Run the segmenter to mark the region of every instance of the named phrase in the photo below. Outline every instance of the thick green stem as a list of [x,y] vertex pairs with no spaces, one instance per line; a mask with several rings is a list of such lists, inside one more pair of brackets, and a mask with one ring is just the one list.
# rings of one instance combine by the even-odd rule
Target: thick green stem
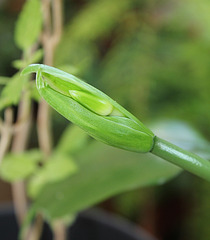
[[151,152],[152,153],[176,165],[200,177],[208,181],[210,181],[210,162],[198,156],[197,155],[182,149],[160,138],[156,137],[155,136],[155,141],[154,146]]

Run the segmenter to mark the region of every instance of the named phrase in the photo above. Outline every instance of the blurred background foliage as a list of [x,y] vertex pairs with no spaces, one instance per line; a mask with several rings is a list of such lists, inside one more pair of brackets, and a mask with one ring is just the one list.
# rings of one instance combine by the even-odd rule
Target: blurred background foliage
[[[55,66],[79,76],[105,92],[124,106],[144,122],[155,122],[160,119],[177,119],[185,121],[198,130],[210,141],[210,79],[210,2],[206,0],[106,0],[64,0],[65,26],[62,39],[57,49],[55,59]],[[188,240],[207,239],[210,234],[209,226],[210,218],[209,198],[210,194],[210,184],[187,173],[182,173],[179,177],[159,187],[150,187],[121,194],[100,204],[100,206],[108,210],[122,214],[148,230],[161,239]],[[9,0],[0,2],[0,76],[11,76],[15,71],[11,64],[13,60],[18,58],[20,52],[14,44],[13,35],[15,21],[24,1]],[[67,125],[67,121],[55,114],[53,120],[55,135]],[[180,134],[187,134],[184,130],[180,130]]]

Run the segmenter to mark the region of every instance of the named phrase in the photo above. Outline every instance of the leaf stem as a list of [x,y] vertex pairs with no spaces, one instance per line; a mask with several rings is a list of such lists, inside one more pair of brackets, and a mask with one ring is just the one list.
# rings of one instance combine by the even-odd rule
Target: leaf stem
[[150,153],[152,153],[176,165],[200,177],[208,181],[210,181],[210,162],[200,157],[195,154],[182,149],[182,148],[176,146],[158,137],[155,137],[155,141],[154,146]]

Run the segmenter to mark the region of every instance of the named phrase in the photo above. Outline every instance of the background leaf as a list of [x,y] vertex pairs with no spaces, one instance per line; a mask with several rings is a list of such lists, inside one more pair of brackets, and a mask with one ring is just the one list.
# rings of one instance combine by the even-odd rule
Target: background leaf
[[0,174],[1,178],[7,181],[11,182],[20,180],[24,179],[32,174],[38,167],[38,162],[41,161],[42,155],[40,151],[38,150],[32,150],[22,153],[13,153],[7,154],[5,158],[3,159],[0,170]]
[[[156,184],[160,184],[171,178],[179,173],[180,169],[164,161],[152,156],[151,154],[139,154],[121,150],[93,141],[81,154],[77,155],[77,161],[79,168],[77,173],[63,181],[53,184],[49,184],[45,186],[37,197],[36,206],[42,209],[52,218],[60,217],[63,215],[74,213],[90,206],[108,197],[118,193],[138,187],[141,187]],[[50,200],[54,198],[54,202]]]
[[6,85],[2,91],[0,98],[0,110],[1,110],[6,107],[14,104],[15,105],[19,102],[21,95],[22,90],[25,83],[27,79],[27,76],[20,76],[20,72],[17,72],[10,80],[7,85]]
[[0,85],[6,85],[9,81],[10,78],[8,77],[0,76]]
[[86,132],[80,128],[75,125],[70,125],[70,123],[68,127],[67,127],[62,135],[56,148],[56,151],[61,152],[66,154],[70,154],[76,152],[80,150],[86,145],[88,138],[88,136]]
[[24,68],[28,66],[30,64],[39,62],[43,56],[43,50],[41,49],[39,49],[33,53],[29,58],[30,59],[18,60],[14,60],[12,63],[13,66],[19,70]]
[[154,129],[154,133],[158,136],[161,136],[161,138],[165,139],[170,142],[178,146],[194,153],[206,159],[210,160],[210,142],[209,142],[195,129],[191,126],[185,122],[178,120],[161,120],[151,125],[151,128]]
[[118,20],[132,5],[132,1],[128,0],[101,0],[97,1],[93,1],[87,2],[86,6],[72,19],[66,27],[60,43],[57,49],[56,54],[55,62],[56,66],[65,64],[68,62],[69,64],[79,68],[81,71],[89,67],[98,53],[97,47],[96,40],[105,36],[117,25]]
[[[79,168],[78,172],[62,181],[52,184],[47,184],[41,191],[36,200],[35,205],[39,208],[43,209],[48,216],[52,218],[57,218],[67,214],[71,214],[82,210],[89,207],[94,204],[116,194],[140,187],[162,184],[179,174],[181,169],[151,154],[142,154],[130,152],[111,147],[98,142],[94,141],[85,148],[81,153],[75,154],[75,158]],[[208,153],[210,144],[191,127],[185,123],[178,121],[169,121],[165,120],[153,125],[154,132],[157,133],[159,137],[163,137],[180,146],[188,150],[195,150],[194,146],[206,146],[206,154]],[[53,203],[50,199],[54,199]],[[202,148],[204,153],[204,148]]]
[[46,184],[56,182],[64,179],[77,171],[77,167],[75,163],[73,162],[71,158],[65,155],[56,153],[52,155],[44,165],[43,167],[38,170],[30,180],[28,186],[28,190],[29,196],[34,197],[39,193]]
[[26,50],[28,48],[33,45],[38,38],[41,30],[42,24],[41,2],[42,1],[36,0],[27,0],[24,6],[22,11],[19,16],[16,26],[15,31],[15,41],[18,47],[22,49],[22,50]]

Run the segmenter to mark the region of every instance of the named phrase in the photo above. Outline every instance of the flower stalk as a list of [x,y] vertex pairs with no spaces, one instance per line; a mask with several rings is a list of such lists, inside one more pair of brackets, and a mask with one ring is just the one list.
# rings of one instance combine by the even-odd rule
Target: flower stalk
[[187,151],[177,146],[162,139],[158,137],[155,137],[155,141],[154,146],[150,153],[152,153],[188,171],[208,181],[210,181],[210,162],[200,157],[193,153]]

